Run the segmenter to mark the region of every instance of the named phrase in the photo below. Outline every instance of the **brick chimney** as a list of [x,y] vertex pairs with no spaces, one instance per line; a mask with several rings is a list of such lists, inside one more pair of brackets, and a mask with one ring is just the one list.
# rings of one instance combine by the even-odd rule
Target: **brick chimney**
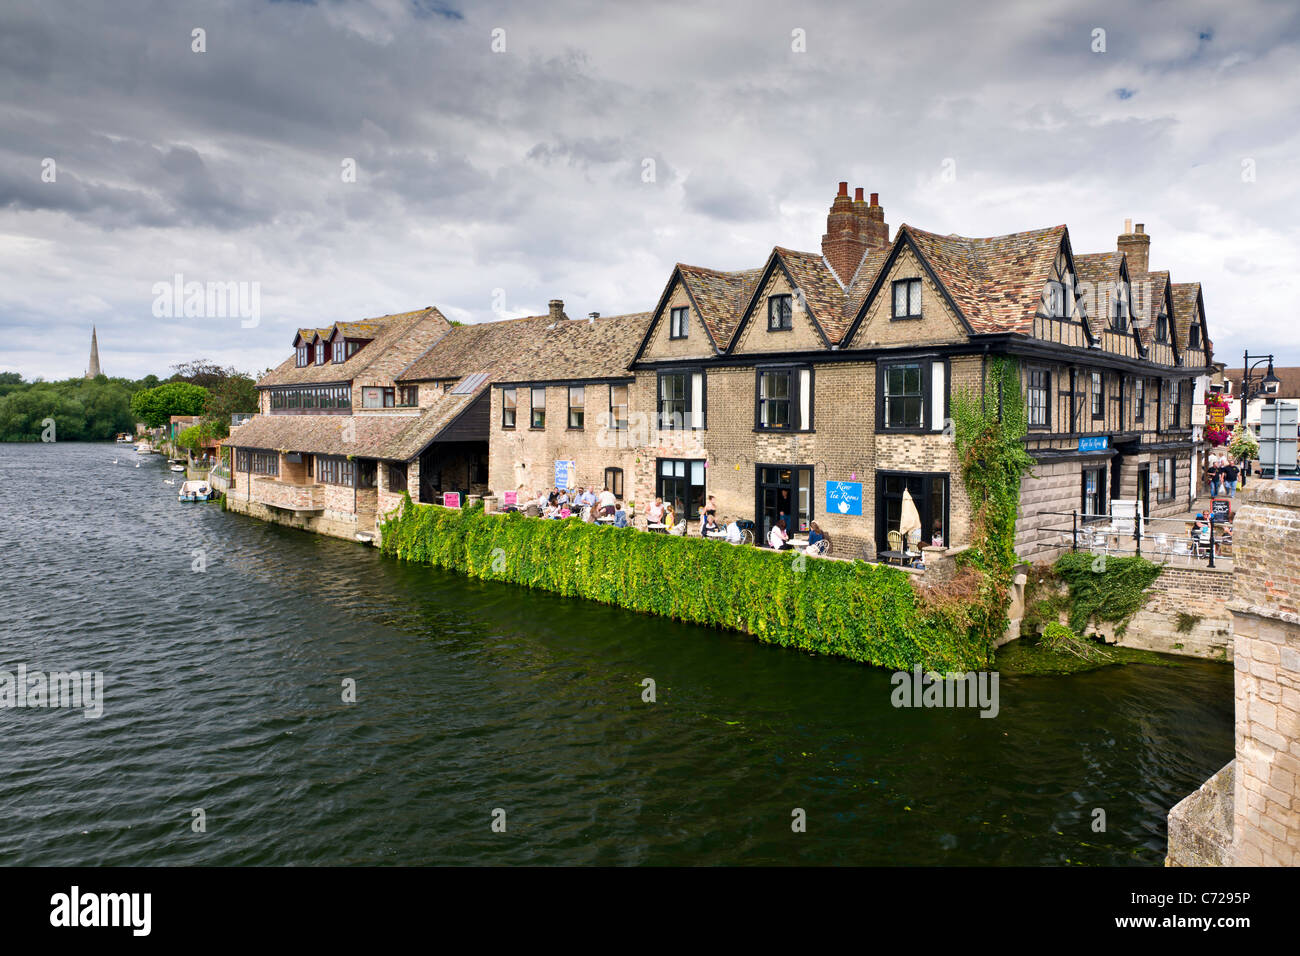
[[864,220],[856,213],[853,201],[849,198],[847,182],[840,182],[838,192],[830,208],[827,219],[826,233],[822,238],[822,253],[844,284],[850,281],[866,249],[866,242],[860,231]]
[[549,316],[552,321],[559,321],[565,319],[564,308],[564,302],[560,299],[553,299],[548,302],[549,310]]
[[1125,219],[1125,232],[1117,237],[1117,250],[1127,256],[1130,274],[1134,275],[1149,272],[1149,257],[1150,237],[1145,233],[1144,224],[1139,223],[1133,228],[1131,219]]
[[879,193],[870,193],[870,202],[865,211],[867,216],[867,225],[862,232],[871,251],[877,251],[883,249],[889,245],[889,226],[884,221],[883,207],[879,203]]

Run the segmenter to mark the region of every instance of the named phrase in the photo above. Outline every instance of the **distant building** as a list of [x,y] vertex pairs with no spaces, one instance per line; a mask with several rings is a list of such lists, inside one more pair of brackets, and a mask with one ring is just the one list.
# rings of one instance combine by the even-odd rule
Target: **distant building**
[[92,336],[88,368],[85,375],[85,379],[93,379],[102,374],[98,354],[96,329],[92,325]]

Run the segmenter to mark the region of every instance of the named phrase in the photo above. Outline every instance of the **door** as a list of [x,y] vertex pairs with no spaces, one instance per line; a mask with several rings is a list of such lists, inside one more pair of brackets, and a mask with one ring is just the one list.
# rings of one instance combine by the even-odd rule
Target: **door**
[[779,519],[785,518],[787,532],[793,534],[807,530],[813,513],[812,490],[812,468],[807,466],[759,466],[757,477],[756,525],[761,541],[765,543],[769,532]]
[[1122,498],[1121,487],[1122,455],[1116,454],[1112,459],[1111,463],[1110,488],[1112,500]]
[[419,494],[421,503],[441,503],[441,471],[438,465],[437,457],[433,451],[425,451],[420,458]]
[[1149,514],[1150,465],[1144,464],[1137,468],[1137,496],[1144,520]]

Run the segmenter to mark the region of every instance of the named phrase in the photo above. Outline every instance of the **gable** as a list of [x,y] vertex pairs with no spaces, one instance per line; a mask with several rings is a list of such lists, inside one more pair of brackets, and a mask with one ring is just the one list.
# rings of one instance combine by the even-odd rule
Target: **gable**
[[[967,341],[969,337],[963,323],[910,244],[901,242],[893,261],[887,265],[876,290],[868,299],[864,313],[844,348],[864,348],[881,346],[928,345]],[[894,282],[919,278],[921,285],[921,318],[893,319]]]
[[[638,355],[638,360],[647,361],[692,358],[709,358],[716,354],[709,332],[704,324],[698,307],[680,274],[676,273],[654,316],[643,346]],[[671,311],[678,308],[687,308],[686,338],[675,338],[671,336]]]
[[[749,312],[743,317],[741,330],[729,353],[762,353],[819,350],[826,348],[826,344],[817,328],[809,311],[812,307],[804,290],[796,294],[796,287],[790,275],[779,261],[775,261],[767,277],[753,298]],[[769,329],[769,300],[775,296],[790,296],[790,329]]]

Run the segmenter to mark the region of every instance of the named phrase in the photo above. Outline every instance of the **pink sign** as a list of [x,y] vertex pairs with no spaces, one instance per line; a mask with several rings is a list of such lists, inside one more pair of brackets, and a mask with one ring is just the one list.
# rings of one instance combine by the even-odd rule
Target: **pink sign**
[[518,492],[503,492],[503,504],[506,506],[517,506],[518,502]]
[[443,494],[443,506],[450,508],[461,508],[460,493],[449,492]]

